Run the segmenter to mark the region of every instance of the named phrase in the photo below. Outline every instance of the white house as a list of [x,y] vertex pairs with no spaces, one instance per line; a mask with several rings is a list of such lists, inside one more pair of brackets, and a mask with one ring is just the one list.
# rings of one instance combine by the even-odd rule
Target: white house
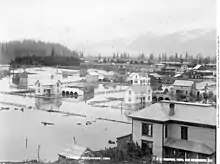
[[[171,158],[176,159],[178,158],[183,160],[190,159],[197,159],[210,160],[212,164],[215,163],[216,143],[216,109],[209,104],[189,103],[173,101],[163,101],[153,104],[140,111],[135,112],[128,117],[132,117],[132,140],[140,145],[144,154],[150,154],[155,156],[160,159]],[[171,164],[175,164],[175,161],[174,161],[169,163]]]
[[51,79],[47,81],[45,81],[37,80],[35,84],[35,94],[38,96],[61,96],[62,90],[62,85],[60,81],[59,80]]
[[190,92],[194,93],[196,88],[196,85],[194,81],[186,80],[175,80],[175,81],[171,88],[170,89],[171,94],[175,95],[176,93],[181,92],[185,95],[187,96],[190,95]]
[[142,73],[143,74],[139,73],[132,73],[128,76],[127,81],[129,82],[133,85],[148,85],[150,82],[150,77],[147,76],[149,75]]
[[150,85],[132,85],[126,89],[125,94],[124,101],[127,106],[131,109],[141,109],[148,105],[152,102],[152,90]]

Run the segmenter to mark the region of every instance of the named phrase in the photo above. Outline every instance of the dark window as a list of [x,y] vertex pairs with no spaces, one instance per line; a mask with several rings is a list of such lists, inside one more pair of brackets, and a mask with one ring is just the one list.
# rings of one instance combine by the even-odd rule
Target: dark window
[[141,145],[142,151],[144,155],[152,155],[153,153],[153,142],[152,141],[142,140]]
[[169,137],[168,136],[168,127],[169,126],[165,125],[165,138]]
[[142,135],[143,135],[147,136],[152,137],[152,134],[153,128],[152,124],[146,123],[142,123]]
[[181,139],[188,140],[188,127],[181,126]]

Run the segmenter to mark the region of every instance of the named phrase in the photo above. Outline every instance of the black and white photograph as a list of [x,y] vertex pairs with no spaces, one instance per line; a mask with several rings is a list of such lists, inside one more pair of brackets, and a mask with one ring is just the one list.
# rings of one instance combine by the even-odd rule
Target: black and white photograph
[[0,0],[0,164],[215,164],[220,163],[218,156],[218,134],[219,120],[218,116],[219,60],[218,18],[217,0]]

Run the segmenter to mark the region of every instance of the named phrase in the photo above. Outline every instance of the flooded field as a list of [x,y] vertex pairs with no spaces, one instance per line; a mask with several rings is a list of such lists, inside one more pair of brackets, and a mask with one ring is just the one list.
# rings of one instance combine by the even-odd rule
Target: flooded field
[[[130,121],[124,114],[123,109],[110,108],[109,104],[104,107],[93,107],[88,103],[103,99],[104,96],[111,97],[123,98],[124,92],[119,93],[109,93],[105,95],[98,95],[86,102],[81,98],[73,99],[66,99],[48,100],[31,97],[25,97],[13,95],[1,94],[0,99],[1,102],[15,103],[23,105],[26,107],[17,107],[12,105],[0,104],[0,107],[8,110],[0,110],[0,161],[20,161],[26,159],[36,159],[37,157],[38,146],[40,145],[39,155],[42,160],[52,161],[57,159],[57,153],[67,144],[72,142],[75,136],[77,144],[88,147],[94,150],[104,149],[106,147],[112,147],[117,145],[109,145],[107,141],[111,140],[115,141],[117,137],[130,133],[131,133],[131,126]],[[37,80],[41,79],[42,81],[48,78],[50,73],[55,73],[57,69],[47,68],[43,68],[43,70],[31,69],[26,71],[37,73],[29,76],[29,85],[33,85]],[[10,91],[10,83],[9,85],[10,78],[5,78],[0,81],[0,91]],[[82,79],[76,74],[64,80],[60,74],[56,74],[55,78],[66,81],[70,80],[75,81]],[[46,112],[50,109],[60,111],[61,113]],[[55,124],[45,126],[41,122],[49,122]],[[91,124],[86,124],[89,120]],[[121,102],[113,102],[117,104]]]

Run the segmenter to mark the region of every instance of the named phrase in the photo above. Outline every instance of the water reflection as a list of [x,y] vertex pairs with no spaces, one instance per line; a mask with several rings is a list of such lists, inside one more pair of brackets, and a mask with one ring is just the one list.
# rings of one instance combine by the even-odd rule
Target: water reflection
[[46,110],[50,109],[55,110],[59,110],[60,106],[61,108],[62,102],[62,98],[52,98],[48,97],[46,98],[42,98],[36,97],[35,100],[35,105],[38,110]]

